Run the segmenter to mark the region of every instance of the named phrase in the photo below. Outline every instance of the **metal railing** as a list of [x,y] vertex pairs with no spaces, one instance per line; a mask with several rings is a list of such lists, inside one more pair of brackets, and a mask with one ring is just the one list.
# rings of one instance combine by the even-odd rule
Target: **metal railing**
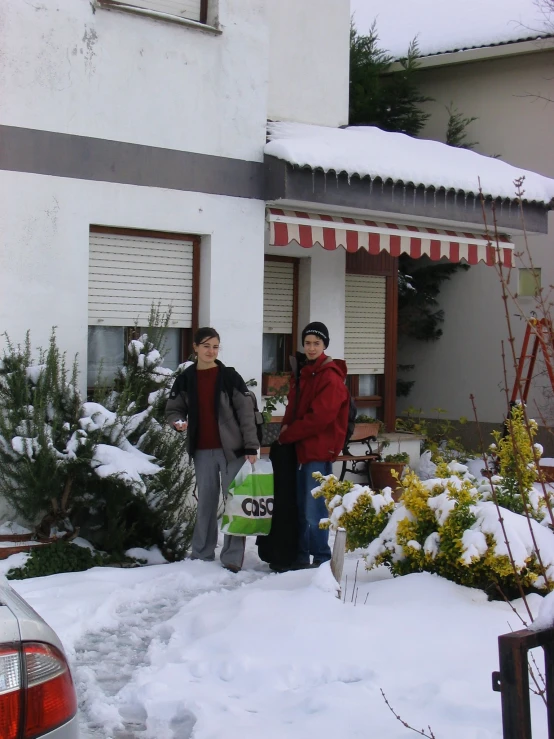
[[493,690],[501,693],[502,709],[503,739],[532,739],[529,675],[528,651],[537,647],[543,647],[545,662],[544,676],[545,682],[545,692],[547,711],[548,739],[554,739],[554,627],[537,631],[526,629],[499,636],[499,658],[500,670],[492,674]]

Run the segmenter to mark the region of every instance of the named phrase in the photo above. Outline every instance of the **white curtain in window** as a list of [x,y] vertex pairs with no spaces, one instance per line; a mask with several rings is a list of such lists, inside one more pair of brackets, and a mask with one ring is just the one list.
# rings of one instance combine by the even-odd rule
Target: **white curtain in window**
[[181,350],[181,333],[180,329],[168,328],[165,334],[165,346],[164,348],[166,352],[164,360],[164,366],[174,370],[177,368],[180,363]]
[[376,394],[376,375],[359,375],[359,396],[364,397],[368,397]]
[[280,335],[263,333],[263,340],[262,363],[262,369],[263,373],[276,373],[278,370],[278,361],[279,341],[283,337]]
[[[164,356],[163,366],[173,370],[177,369],[180,363],[181,351],[181,329],[167,328],[164,334],[164,342],[160,350]],[[148,333],[148,327],[141,327],[139,330],[141,334]]]
[[115,377],[118,368],[124,364],[124,327],[89,326],[88,333],[87,387],[93,387],[98,379],[100,370],[102,383],[111,383]]

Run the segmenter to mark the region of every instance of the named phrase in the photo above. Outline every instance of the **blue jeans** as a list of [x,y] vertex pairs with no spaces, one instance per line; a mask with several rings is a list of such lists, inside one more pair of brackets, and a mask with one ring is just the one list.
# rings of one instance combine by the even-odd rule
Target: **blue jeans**
[[312,476],[312,472],[319,472],[324,475],[332,474],[332,463],[315,461],[300,465],[297,469],[297,502],[299,529],[298,563],[309,563],[311,554],[319,562],[331,560],[331,552],[328,542],[329,534],[328,530],[319,528],[319,521],[329,515],[323,497],[314,498],[311,493],[312,489],[317,487],[318,483]]

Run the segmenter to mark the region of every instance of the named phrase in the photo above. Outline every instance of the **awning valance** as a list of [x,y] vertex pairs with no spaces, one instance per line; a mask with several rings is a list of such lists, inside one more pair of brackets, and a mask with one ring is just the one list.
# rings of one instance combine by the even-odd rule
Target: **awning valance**
[[[286,246],[295,241],[304,248],[310,248],[317,244],[328,250],[334,250],[341,246],[351,253],[363,248],[374,256],[384,250],[394,256],[405,253],[414,258],[426,255],[435,261],[444,257],[453,262],[464,260],[473,265],[481,261],[492,266],[496,260],[496,245],[491,244],[483,234],[443,230],[412,225],[359,220],[352,218],[269,208],[270,246]],[[501,257],[504,266],[513,266],[513,246],[506,235],[501,235],[499,239],[501,246]]]

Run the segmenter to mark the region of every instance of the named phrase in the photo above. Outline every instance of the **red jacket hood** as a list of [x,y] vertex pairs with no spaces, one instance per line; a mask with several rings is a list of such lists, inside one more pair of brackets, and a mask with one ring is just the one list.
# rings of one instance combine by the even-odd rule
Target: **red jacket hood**
[[331,370],[337,373],[343,381],[346,379],[347,373],[347,366],[345,361],[341,359],[334,359],[328,356],[323,353],[315,362],[313,365],[306,364],[302,371],[312,372],[318,374],[323,371]]

